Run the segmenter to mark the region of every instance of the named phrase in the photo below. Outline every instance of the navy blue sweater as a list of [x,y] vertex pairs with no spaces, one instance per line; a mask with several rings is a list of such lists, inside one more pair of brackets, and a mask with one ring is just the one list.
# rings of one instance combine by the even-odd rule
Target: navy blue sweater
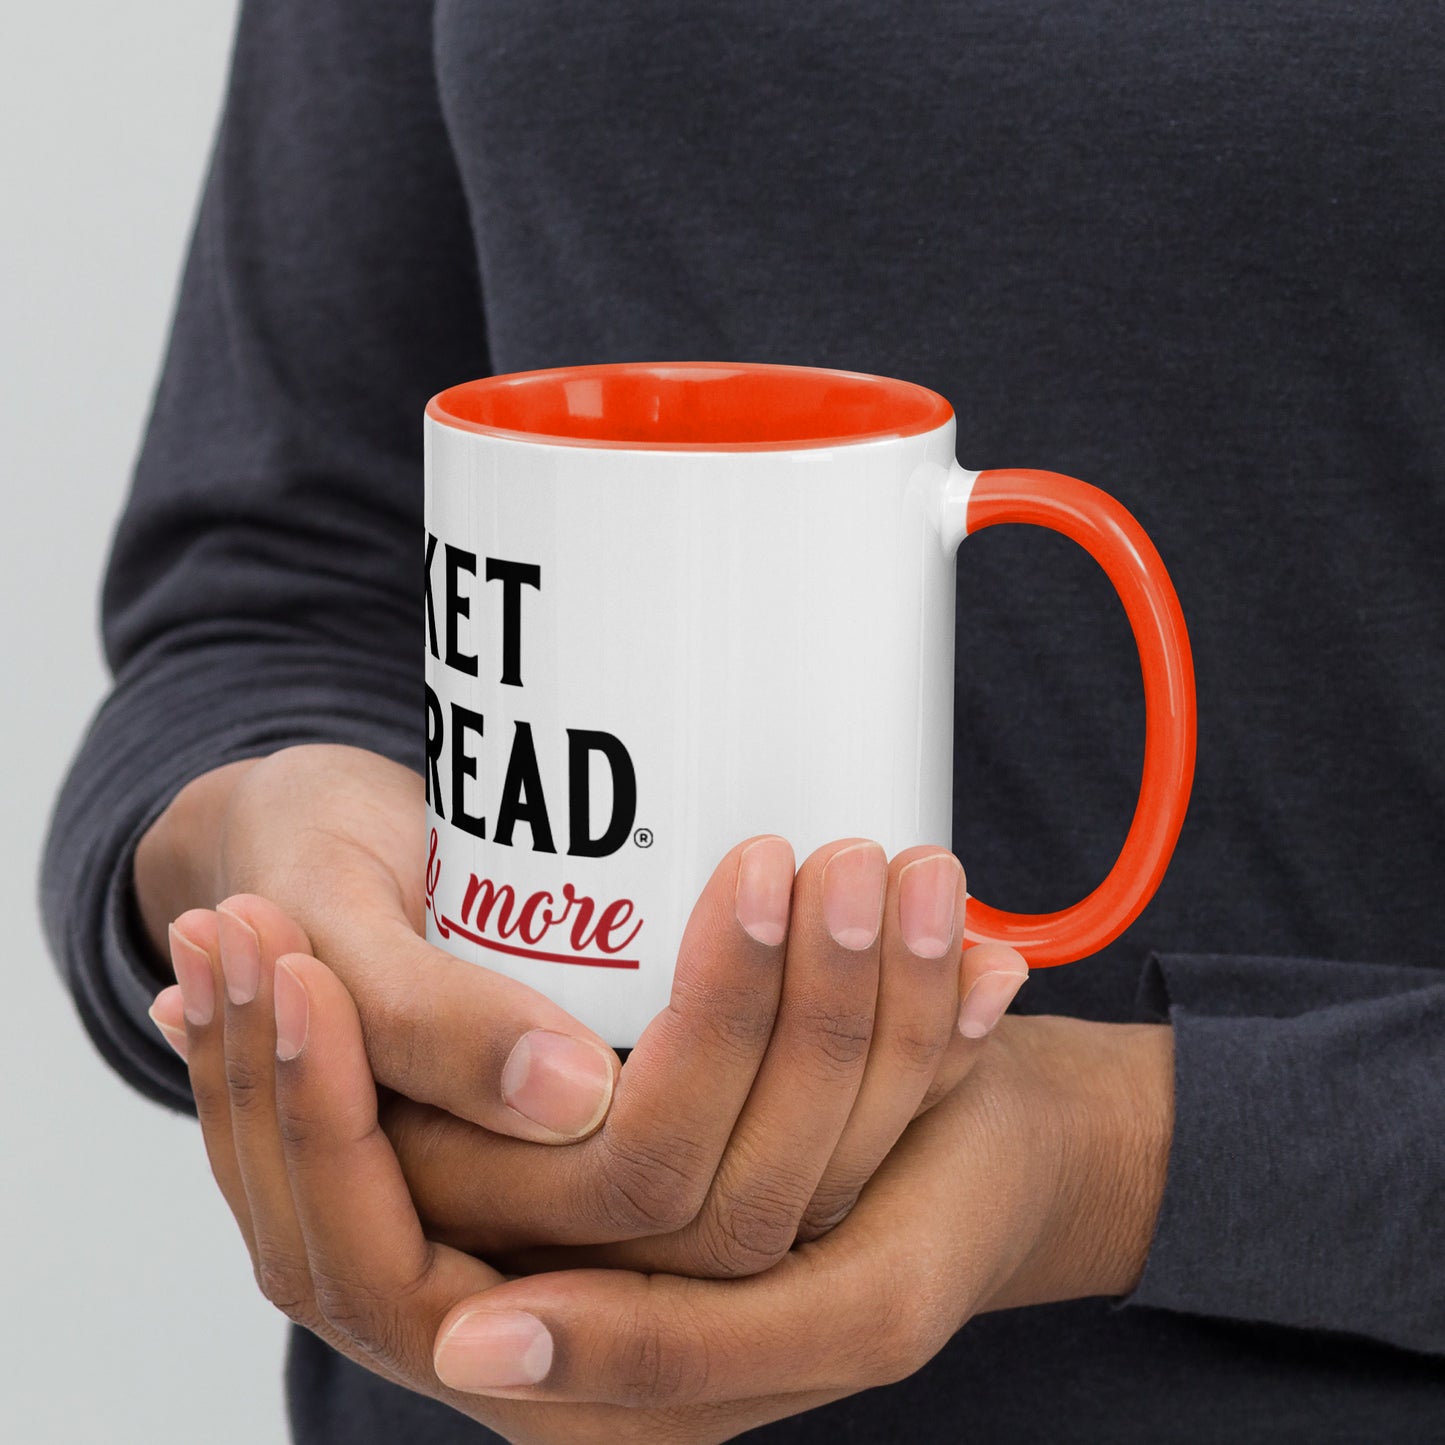
[[[1134,1295],[982,1317],[913,1379],[756,1432],[775,1441],[1342,1442],[1445,1440],[1445,165],[1445,12],[1435,5],[1261,0],[1250,7],[1104,0],[740,0],[492,1],[248,0],[164,374],[104,590],[104,635],[116,679],[58,802],[42,883],[50,937],[95,1042],[131,1084],[184,1109],[186,1078],[144,1016],[165,976],[136,936],[129,866],[136,839],[182,783],[217,764],[299,741],[344,740],[416,765],[421,754],[420,412],[429,393],[469,376],[565,363],[693,357],[811,363],[905,376],[955,402],[963,464],[1053,467],[1105,485],[1143,521],[1172,569],[1196,645],[1201,732],[1195,799],[1171,872],[1151,909],[1106,955],[1035,978],[1023,1006],[1099,1019],[1171,1019],[1177,1039],[1177,1129],[1157,1237]],[[1029,529],[998,529],[969,542],[960,565],[956,845],[981,896],[1021,910],[1061,907],[1101,878],[1123,837],[1138,780],[1142,727],[1137,661],[1108,584],[1070,544]],[[487,1432],[296,1337],[289,1368],[294,1425],[302,1442],[479,1441]]]

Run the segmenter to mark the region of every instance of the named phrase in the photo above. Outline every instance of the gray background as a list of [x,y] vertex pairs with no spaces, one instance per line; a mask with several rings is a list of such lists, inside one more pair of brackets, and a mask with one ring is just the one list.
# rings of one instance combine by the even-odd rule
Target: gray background
[[36,856],[52,794],[105,682],[94,624],[99,573],[154,383],[174,288],[221,94],[235,4],[140,0],[126,6],[0,5],[0,425],[6,516],[0,531],[0,625],[10,699],[4,713],[0,886],[4,891],[6,1001],[0,1013],[0,1240],[0,1439],[8,1445],[169,1445],[169,1441],[262,1444],[285,1439],[281,1393],[282,1321],[254,1288],[243,1244],[210,1177],[196,1126],[134,1096],[95,1055],[44,952],[34,905]]

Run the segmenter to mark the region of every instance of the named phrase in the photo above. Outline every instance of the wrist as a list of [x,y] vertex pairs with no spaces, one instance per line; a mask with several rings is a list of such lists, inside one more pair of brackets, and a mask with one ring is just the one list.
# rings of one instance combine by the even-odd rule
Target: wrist
[[1058,1017],[1038,1016],[1006,1019],[1008,1046],[1018,1057],[1023,1082],[1018,1098],[1053,1153],[1047,1187],[1051,1203],[1036,1245],[1026,1263],[987,1306],[997,1308],[1093,1296],[1120,1296],[1132,1291],[1143,1271],[1162,1199],[1173,1126],[1173,1036],[1168,1026],[1102,1024]]
[[246,759],[216,768],[193,779],[182,788],[142,836],[136,850],[133,868],[134,892],[139,915],[149,939],[161,958],[168,957],[167,933],[169,922],[190,908],[215,906],[226,894],[221,877],[220,852],[223,819],[234,788],[259,759]]

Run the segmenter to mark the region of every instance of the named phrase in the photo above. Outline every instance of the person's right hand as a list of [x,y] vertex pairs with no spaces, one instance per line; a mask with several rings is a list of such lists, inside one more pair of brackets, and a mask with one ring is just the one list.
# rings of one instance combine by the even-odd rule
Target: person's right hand
[[[209,958],[168,924],[190,908],[210,908],[237,895],[260,895],[276,906],[267,916],[267,950],[315,953],[343,980],[358,1009],[377,1082],[499,1134],[542,1143],[567,1143],[595,1131],[608,1110],[620,1061],[604,1041],[557,1005],[526,985],[459,959],[427,943],[423,935],[424,782],[417,774],[378,755],[349,746],[296,746],[208,773],[183,789],[142,839],[135,861],[136,894],[144,924],[162,958],[169,956],[195,1011],[217,1007]],[[245,907],[223,908],[217,913],[226,995],[241,1010],[257,993],[263,939]]]
[[[679,951],[670,1003],[648,1026],[622,1069],[610,1114],[593,1136],[567,1150],[541,1150],[487,1133],[440,1111],[395,1097],[381,1115],[429,1235],[518,1273],[599,1266],[713,1278],[756,1274],[840,1223],[912,1120],[961,1085],[984,1048],[984,1037],[1028,972],[1021,956],[1000,944],[961,949],[965,895],[959,862],[940,847],[912,847],[890,861],[875,842],[842,839],[816,850],[792,877],[792,851],[782,838],[762,836],[736,846],[719,863],[692,911]],[[767,919],[758,917],[758,895],[770,901]],[[961,1019],[960,992],[971,997]]]

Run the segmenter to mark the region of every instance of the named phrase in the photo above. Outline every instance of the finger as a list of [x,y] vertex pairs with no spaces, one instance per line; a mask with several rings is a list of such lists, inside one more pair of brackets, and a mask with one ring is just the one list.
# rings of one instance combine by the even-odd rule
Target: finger
[[[255,1176],[258,1160],[282,1160],[275,1113],[241,1110],[249,1133],[259,1134],[269,1126],[272,1148],[266,1149],[251,1141],[237,1153],[225,1050],[225,1027],[219,1001],[224,995],[221,931],[228,924],[209,910],[197,910],[178,918],[169,935],[178,984],[160,993],[151,1013],[163,1035],[189,1060],[193,1089],[214,1174],[247,1242],[258,1280],[267,1296],[294,1319],[308,1326],[334,1347],[357,1358],[351,1338],[319,1315],[304,1246],[284,1178],[262,1189]],[[237,911],[262,927],[262,939],[272,948],[290,924],[261,900],[231,900]],[[417,1377],[406,1378],[380,1361],[367,1359],[368,1366],[396,1383],[417,1389]],[[421,1379],[445,1397],[425,1358]],[[265,1033],[254,1027],[234,1034],[251,1042]],[[259,977],[256,996],[269,995],[269,980]],[[466,1288],[475,1288],[480,1279],[474,1271],[467,1276]],[[253,1216],[251,1199],[259,1201],[266,1213]],[[241,1166],[241,1155],[248,1159],[252,1177],[248,1180]],[[263,968],[272,963],[268,952],[262,952]],[[232,972],[239,972],[232,942]],[[482,1281],[496,1278],[490,1271],[482,1271]],[[242,960],[239,975],[244,977],[247,964]]]
[[371,1367],[391,1371],[417,1388],[436,1387],[429,1354],[437,1323],[458,1295],[494,1284],[501,1277],[479,1261],[425,1239],[397,1160],[378,1124],[376,1094],[355,1006],[339,980],[317,959],[295,953],[277,962],[274,986],[277,1121],[316,1306],[322,1322],[346,1343],[346,1353]]
[[967,1076],[974,1066],[986,1040],[1029,977],[1029,967],[1023,956],[1011,947],[998,943],[983,943],[963,951],[959,964],[960,1004],[957,1027],[918,1112],[931,1108]]
[[768,1050],[699,1216],[683,1241],[684,1252],[673,1268],[712,1277],[757,1273],[779,1261],[795,1242],[799,1222],[845,1129],[865,1071],[877,1004],[880,932],[887,880],[887,859],[877,843],[856,840],[830,844],[814,853],[800,868],[795,884],[781,1000]]
[[846,1125],[798,1228],[804,1240],[820,1237],[841,1220],[918,1110],[955,1034],[958,1015],[959,967],[966,895],[962,867],[949,851],[934,847],[916,847],[899,854],[891,863],[883,921],[878,1001],[865,1073]]
[[[180,917],[169,931],[174,968],[181,983],[160,993],[150,1013],[163,1034],[184,1058],[192,1053],[191,1036],[204,1036],[191,1064],[192,1083],[212,1171],[245,1239],[257,1283],[263,1294],[297,1322],[308,1324],[338,1349],[342,1343],[316,1317],[304,1252],[284,1176],[284,1162],[279,1183],[262,1190],[257,1177],[257,1160],[268,1156],[252,1144],[238,1148],[234,1126],[237,1115],[231,1106],[224,1024],[216,1011],[216,1001],[224,996],[224,978],[221,964],[223,920],[210,910],[197,910]],[[267,1118],[252,1118],[252,1132],[266,1127],[275,1147],[270,1151],[273,1162],[280,1159],[274,1112]],[[212,1016],[203,1019],[207,1006]]]
[[184,1004],[179,983],[163,989],[156,997],[147,1013],[165,1040],[183,1061],[187,1060],[188,1048],[185,1026]]
[[587,1401],[640,1409],[680,1410],[778,1395],[844,1393],[893,1380],[924,1362],[913,1358],[911,1332],[901,1327],[880,1342],[880,1321],[893,1319],[888,1276],[832,1269],[814,1256],[794,1255],[773,1270],[744,1280],[712,1281],[611,1270],[580,1270],[515,1280],[458,1303],[440,1322],[433,1361],[438,1379],[460,1391],[539,1401]]
[[196,909],[181,915],[169,927],[171,962],[182,994],[186,1052],[192,1092],[212,1173],[238,1224],[254,1264],[256,1259],[255,1238],[244,1182],[235,1150],[225,1061],[223,1016],[219,1001],[224,996],[217,917],[213,911]]
[[658,1234],[690,1224],[706,1197],[771,1043],[783,990],[795,860],[788,841],[767,835],[736,846],[717,866],[693,909],[680,947],[669,1004],[644,1032],[621,1075],[611,1114],[593,1147],[596,1160],[580,1155],[570,1162],[583,1197],[597,1200],[614,1237]]
[[376,1080],[410,1097],[433,1104],[494,1132],[534,1142],[571,1143],[593,1133],[607,1113],[620,1061],[600,1037],[535,989],[439,949],[417,935],[403,913],[372,904],[308,922],[318,954],[334,968],[356,1001]]
[[292,1198],[276,1117],[276,1044],[273,984],[276,960],[284,954],[309,949],[306,933],[280,907],[256,895],[234,895],[219,905],[216,914],[222,972],[225,983],[223,999],[226,1079],[229,1090],[233,1146],[246,1194],[251,1223],[257,1281],[264,1295],[299,1323],[315,1324],[306,1252]]
[[[665,1411],[781,1396],[840,1395],[902,1379],[927,1363],[1031,1247],[1046,1217],[1035,1182],[1004,1164],[1017,1144],[991,1108],[965,1114],[946,1105],[911,1127],[879,1170],[850,1216],[821,1242],[802,1246],[769,1271],[741,1280],[712,1281],[591,1268],[510,1280],[474,1298],[459,1301],[440,1324],[435,1360],[438,1376],[456,1389],[525,1400],[590,1400]],[[518,1384],[518,1361],[497,1347],[500,1333],[538,1327],[548,1332],[551,1356],[529,1386]],[[496,1327],[488,1315],[509,1317]]]
[[962,958],[961,1001],[958,1025],[960,1034],[969,1040],[980,1041],[992,1032],[1028,977],[1028,965],[1017,951],[1003,944],[984,943],[967,950]]
[[694,907],[681,945],[669,1005],[649,1026],[622,1070],[609,1116],[597,1135],[573,1148],[542,1153],[401,1098],[388,1105],[385,1124],[431,1236],[482,1254],[513,1250],[536,1241],[538,1198],[548,1199],[547,1233],[558,1243],[590,1243],[670,1232],[691,1221],[705,1197],[766,1049],[778,1005],[794,865],[791,847],[781,838],[765,837],[741,843],[721,860]]

